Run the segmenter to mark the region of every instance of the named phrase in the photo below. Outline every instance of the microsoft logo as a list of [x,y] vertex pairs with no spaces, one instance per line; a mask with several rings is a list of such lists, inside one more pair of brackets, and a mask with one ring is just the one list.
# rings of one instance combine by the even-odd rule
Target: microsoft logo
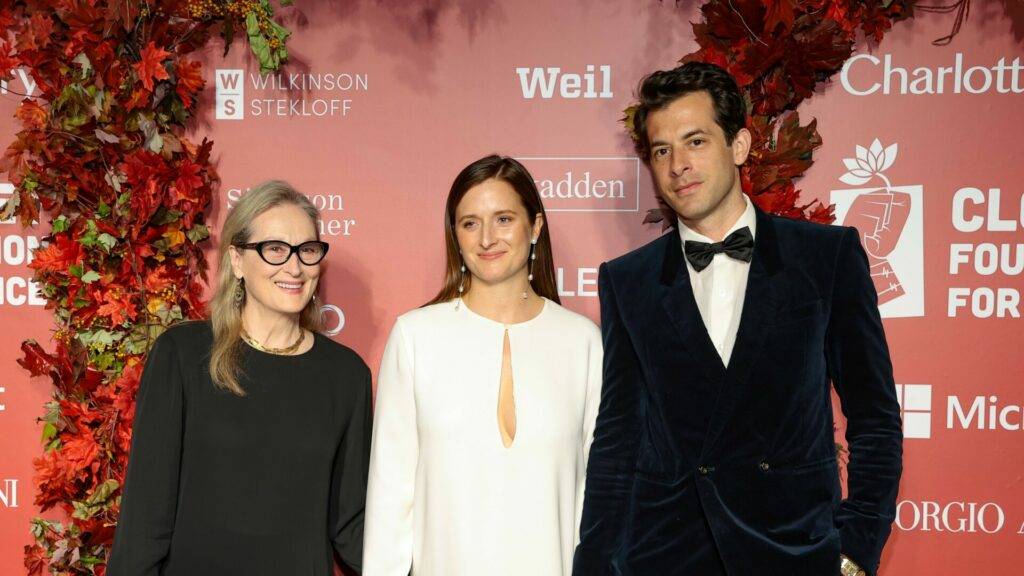
[[896,390],[902,416],[904,437],[909,438],[925,439],[930,438],[931,424],[932,386],[924,384],[896,384]]

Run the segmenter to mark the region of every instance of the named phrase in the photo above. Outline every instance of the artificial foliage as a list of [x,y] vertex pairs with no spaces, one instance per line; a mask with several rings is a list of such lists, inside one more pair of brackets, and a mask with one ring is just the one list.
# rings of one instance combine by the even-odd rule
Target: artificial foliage
[[[795,182],[813,163],[812,154],[823,143],[814,120],[802,125],[796,111],[801,102],[812,96],[818,87],[832,78],[853,53],[858,41],[879,42],[894,23],[912,16],[913,0],[711,0],[701,6],[702,19],[693,24],[693,35],[700,49],[683,57],[679,62],[700,61],[720,65],[734,75],[747,103],[749,129],[752,135],[751,154],[741,170],[742,188],[759,208],[774,214],[829,224],[834,220],[831,207],[818,201],[802,203]],[[661,223],[664,228],[676,221],[667,206],[661,203],[661,207],[648,212],[643,223]],[[631,136],[636,139],[631,119],[635,106],[626,109],[624,121]]]
[[30,527],[35,542],[25,548],[27,574],[103,575],[116,524],[134,417],[134,402],[146,352],[162,329],[179,320],[204,316],[203,285],[208,267],[202,249],[209,232],[204,221],[218,176],[210,162],[212,141],[193,142],[185,135],[205,82],[197,52],[218,32],[229,44],[236,28],[242,29],[263,71],[276,69],[286,57],[287,31],[271,19],[273,11],[268,1],[157,0],[18,0],[0,9],[0,78],[10,78],[16,68],[28,70],[38,90],[21,102],[15,113],[20,129],[4,154],[1,168],[17,191],[1,210],[26,226],[45,218],[51,227],[30,266],[56,322],[52,347],[26,340],[19,363],[33,375],[50,377],[54,393],[42,416],[44,454],[35,460],[36,505],[43,512],[59,510],[59,520],[36,518]]
[[[9,78],[17,67],[30,71],[39,93],[22,101],[15,113],[21,128],[4,154],[1,167],[17,191],[0,210],[0,217],[15,215],[26,226],[45,218],[51,228],[31,265],[56,324],[53,346],[26,341],[19,363],[34,375],[50,377],[54,392],[42,418],[44,454],[35,461],[38,508],[62,513],[62,520],[34,519],[31,526],[34,542],[25,549],[27,574],[103,575],[114,533],[131,438],[135,397],[147,349],[165,327],[181,319],[203,317],[205,215],[217,182],[209,141],[193,142],[185,134],[206,81],[196,53],[218,34],[227,48],[238,35],[246,39],[263,72],[275,70],[286,60],[289,31],[274,20],[274,6],[267,0],[8,0],[0,10],[0,78]],[[742,170],[743,188],[760,207],[772,213],[822,222],[832,221],[831,208],[820,203],[801,203],[794,181],[806,171],[821,140],[814,121],[801,125],[795,108],[835,74],[862,38],[878,43],[894,23],[911,16],[912,0],[708,0],[692,30],[700,49],[684,58],[719,63],[736,76],[747,99],[753,143],[751,158]],[[668,222],[656,209],[645,221]]]

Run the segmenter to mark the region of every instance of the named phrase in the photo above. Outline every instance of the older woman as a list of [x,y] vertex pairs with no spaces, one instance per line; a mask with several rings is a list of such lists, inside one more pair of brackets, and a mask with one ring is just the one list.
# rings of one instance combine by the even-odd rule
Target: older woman
[[510,158],[488,156],[464,168],[451,187],[444,220],[447,261],[446,283],[430,304],[399,317],[390,335],[380,369],[368,497],[364,576],[440,576],[570,576],[582,502],[586,459],[599,403],[602,357],[599,329],[588,319],[559,306],[549,237],[542,203],[532,178],[522,165]]
[[317,236],[317,211],[307,198],[282,182],[269,182],[252,189],[233,208],[224,224],[220,249],[220,270],[209,321],[183,323],[162,333],[149,354],[138,393],[133,442],[108,576],[291,575],[330,576],[333,569],[333,547],[347,564],[359,568],[371,422],[370,372],[354,352],[316,332],[321,317],[315,293],[328,245]]

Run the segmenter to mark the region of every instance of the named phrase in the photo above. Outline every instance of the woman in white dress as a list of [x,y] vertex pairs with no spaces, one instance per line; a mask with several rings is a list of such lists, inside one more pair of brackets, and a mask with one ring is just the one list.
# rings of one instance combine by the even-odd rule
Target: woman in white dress
[[600,399],[602,351],[600,331],[589,319],[560,307],[544,210],[532,177],[520,163],[508,157],[488,156],[466,167],[455,180],[448,196],[445,219],[447,270],[445,285],[430,303],[397,318],[382,359],[377,392],[367,499],[363,576],[570,576],[582,505],[586,462]]

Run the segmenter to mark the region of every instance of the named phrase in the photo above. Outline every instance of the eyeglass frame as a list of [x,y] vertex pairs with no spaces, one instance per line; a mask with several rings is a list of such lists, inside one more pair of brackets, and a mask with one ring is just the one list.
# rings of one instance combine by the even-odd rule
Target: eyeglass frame
[[[307,266],[313,266],[319,264],[326,257],[330,245],[324,241],[316,240],[307,241],[295,246],[282,240],[265,240],[258,242],[253,242],[237,244],[233,244],[236,248],[243,249],[253,249],[263,261],[272,266],[280,266],[284,265],[295,255],[300,263]],[[289,253],[285,259],[279,263],[270,262],[262,253],[263,246],[272,243],[281,244],[289,247]],[[318,260],[312,263],[308,263],[302,259],[299,250],[309,244],[318,244],[323,248],[323,252]]]

